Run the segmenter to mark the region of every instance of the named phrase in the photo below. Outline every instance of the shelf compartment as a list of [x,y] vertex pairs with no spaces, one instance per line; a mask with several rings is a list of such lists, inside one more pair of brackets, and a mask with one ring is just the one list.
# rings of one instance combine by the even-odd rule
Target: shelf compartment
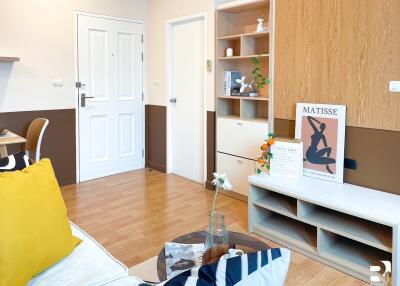
[[262,55],[269,54],[269,36],[270,35],[266,34],[264,35],[259,37],[247,36],[242,36],[241,41],[241,54],[242,56],[253,55]]
[[325,230],[320,229],[318,233],[318,250],[321,256],[340,265],[353,270],[363,275],[368,276],[372,274],[370,271],[370,266],[380,266],[382,261],[392,261],[392,257],[391,253],[383,251],[356,241],[333,233]]
[[227,117],[227,116],[240,118],[240,101],[231,100],[223,98],[218,98],[217,103],[217,115]]
[[290,197],[274,192],[260,188],[254,186],[254,190],[258,195],[258,199],[254,203],[254,205],[285,215],[293,217],[296,217],[297,209],[297,199]]
[[217,43],[217,57],[222,58],[227,58],[226,51],[228,48],[232,48],[233,50],[233,57],[239,57],[241,52],[241,39],[240,37],[238,38],[230,38],[223,40],[219,40]]
[[268,101],[243,100],[241,100],[241,118],[246,119],[269,120],[268,119]]
[[261,17],[263,15],[270,15],[269,11],[270,9],[269,5],[269,1],[255,1],[252,3],[247,3],[243,5],[232,6],[231,4],[219,6],[216,12],[217,31],[217,38],[229,37],[232,35],[246,34],[251,33],[255,33],[257,28],[257,23],[256,19]]
[[271,239],[275,238],[283,241],[289,244],[294,245],[310,252],[316,253],[317,247],[317,228],[315,227],[298,221],[265,209],[260,207],[256,206],[256,212],[258,213],[256,222],[253,226],[254,231],[264,233],[271,237]]
[[384,251],[391,252],[392,250],[392,239],[393,231],[392,227],[387,226],[359,218],[323,207],[302,201],[299,201],[299,209],[304,211],[298,215],[303,219],[320,227],[343,236],[347,237]]

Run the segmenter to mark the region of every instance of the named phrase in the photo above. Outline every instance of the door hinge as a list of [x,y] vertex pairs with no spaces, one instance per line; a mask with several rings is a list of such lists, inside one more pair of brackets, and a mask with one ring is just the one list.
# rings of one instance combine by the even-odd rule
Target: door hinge
[[144,101],[144,92],[142,92],[142,101]]
[[144,53],[142,51],[141,56],[143,62],[144,60]]
[[142,149],[142,157],[144,157],[145,153],[144,149]]
[[141,37],[141,41],[143,44],[144,40],[144,35],[142,33]]

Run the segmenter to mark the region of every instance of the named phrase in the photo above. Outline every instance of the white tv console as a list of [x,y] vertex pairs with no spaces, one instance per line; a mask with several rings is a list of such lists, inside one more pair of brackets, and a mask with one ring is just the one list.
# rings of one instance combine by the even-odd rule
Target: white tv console
[[249,232],[257,234],[276,242],[305,255],[365,281],[370,282],[370,277],[377,274],[370,271],[370,266],[380,266],[383,271],[385,267],[381,261],[390,261],[392,266],[392,286],[400,286],[400,258],[399,254],[400,240],[399,230],[400,224],[400,196],[395,195],[349,184],[340,184],[304,177],[299,181],[275,177],[254,175],[249,177]]

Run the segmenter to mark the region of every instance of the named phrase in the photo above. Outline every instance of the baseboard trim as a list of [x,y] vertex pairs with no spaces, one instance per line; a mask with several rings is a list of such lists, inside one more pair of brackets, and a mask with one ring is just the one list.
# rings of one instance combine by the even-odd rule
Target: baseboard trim
[[146,167],[149,168],[165,173],[166,173],[166,166],[164,165],[149,161],[146,161]]
[[220,191],[221,194],[237,199],[247,203],[248,201],[248,197],[234,192],[232,191]]
[[[231,191],[219,191],[220,194],[224,195],[240,200],[244,202],[248,202],[248,197],[245,196]],[[211,190],[209,191],[214,191],[215,189],[214,185],[209,181],[206,181],[205,184],[206,189]]]

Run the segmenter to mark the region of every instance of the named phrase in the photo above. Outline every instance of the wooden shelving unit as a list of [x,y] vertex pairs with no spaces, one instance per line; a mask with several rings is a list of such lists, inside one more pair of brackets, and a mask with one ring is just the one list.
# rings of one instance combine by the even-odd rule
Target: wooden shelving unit
[[[231,179],[234,186],[233,192],[244,198],[247,198],[247,177],[254,173],[254,161],[258,155],[259,148],[268,135],[269,126],[272,116],[273,91],[270,85],[258,91],[260,95],[256,97],[240,96],[224,96],[224,89],[225,71],[239,71],[242,76],[246,76],[246,82],[253,80],[252,72],[254,68],[252,58],[257,57],[260,61],[260,67],[262,74],[271,79],[274,72],[272,68],[273,52],[273,0],[241,0],[219,5],[216,10],[216,74],[215,79],[216,85],[215,89],[216,99],[217,127],[216,133],[217,171],[227,173]],[[265,32],[257,32],[257,19],[264,16],[265,25],[269,27]],[[227,57],[225,51],[229,48],[233,48],[233,57]]]
[[398,208],[400,204],[400,197],[370,189],[347,184],[338,184],[304,177],[301,181],[295,181],[267,176],[254,176],[249,177],[249,231],[262,236],[324,263],[365,281],[370,283],[370,276],[381,274],[370,272],[370,266],[380,266],[383,271],[384,267],[381,261],[390,261],[392,265],[392,286],[400,286],[398,275],[399,258],[398,251],[400,215]]
[[0,56],[0,62],[6,62],[8,63],[13,62],[17,62],[21,59],[18,57],[8,57]]
[[[224,79],[225,71],[238,71],[245,76],[247,81],[251,81],[253,78],[252,72],[253,68],[252,57],[260,58],[262,73],[269,78],[270,72],[269,59],[271,55],[270,52],[270,41],[271,29],[263,32],[256,32],[257,18],[264,16],[271,27],[271,21],[268,16],[270,15],[270,1],[261,0],[253,0],[245,3],[243,1],[218,7],[216,14],[217,21],[216,38],[216,100],[217,110],[217,115],[222,116],[230,112],[223,110],[227,105],[224,99],[230,97],[223,96],[224,92]],[[246,112],[244,114],[239,112],[238,116],[245,120],[251,120],[253,114],[255,119],[263,119],[267,121],[271,117],[269,113],[270,96],[271,92],[268,86],[259,91],[260,97],[250,97],[240,96],[231,98],[236,100],[240,99],[242,104],[245,108],[237,110]],[[227,48],[233,48],[233,57],[227,57],[226,53]],[[265,102],[257,104],[253,103],[247,105],[246,100],[253,101],[259,100]],[[266,114],[259,110],[267,110]],[[218,114],[218,109],[222,112]]]

